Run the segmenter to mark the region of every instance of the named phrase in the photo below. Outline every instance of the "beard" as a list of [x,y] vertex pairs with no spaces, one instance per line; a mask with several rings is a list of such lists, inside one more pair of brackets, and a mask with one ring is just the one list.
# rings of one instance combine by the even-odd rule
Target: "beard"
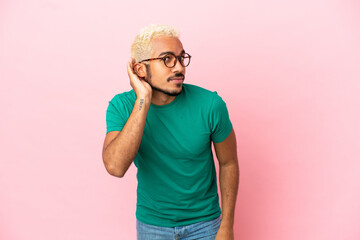
[[[149,85],[150,85],[153,91],[156,91],[161,92],[169,96],[177,96],[182,93],[182,89],[181,87],[180,91],[170,91],[154,86],[153,85],[151,82],[151,74],[150,65],[146,64],[147,75],[146,75],[145,79]],[[185,76],[184,75],[180,73],[179,75],[178,73],[174,75],[179,77],[181,76]],[[175,86],[180,87],[182,86],[182,84],[178,84]],[[169,78],[168,81],[170,81]]]
[[[150,86],[151,86],[153,91],[156,91],[161,92],[169,96],[179,96],[177,95],[181,94],[182,89],[179,91],[168,91],[154,86],[149,82],[148,82]],[[178,84],[178,86],[179,88],[181,84]]]

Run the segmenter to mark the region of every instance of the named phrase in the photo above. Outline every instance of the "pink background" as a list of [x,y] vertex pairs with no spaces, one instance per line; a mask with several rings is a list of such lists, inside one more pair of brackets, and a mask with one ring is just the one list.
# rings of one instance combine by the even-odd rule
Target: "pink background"
[[101,152],[106,129],[105,114],[109,100],[116,94],[130,89],[126,68],[131,43],[140,28],[151,23],[172,24],[180,29],[184,48],[194,57],[187,71],[187,82],[218,91],[226,102],[237,134],[241,180],[236,210],[235,229],[236,239],[257,240],[353,240],[360,239],[360,96],[360,2],[353,0],[304,0],[300,1],[276,0],[226,1],[222,3],[215,1],[113,1],[77,0],[1,0],[0,5],[0,74],[1,84],[0,105],[1,109],[0,140],[0,240],[98,240],[135,239],[136,168],[132,166],[124,178],[120,179],[108,175],[102,163]]

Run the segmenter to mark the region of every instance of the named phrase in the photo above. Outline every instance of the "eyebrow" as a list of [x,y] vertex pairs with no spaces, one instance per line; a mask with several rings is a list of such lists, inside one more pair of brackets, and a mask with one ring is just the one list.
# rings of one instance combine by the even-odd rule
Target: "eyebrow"
[[[172,54],[176,56],[177,55],[173,52],[169,51],[165,52],[162,52],[159,56],[160,58],[160,56],[168,54]],[[180,54],[181,55],[185,53],[185,50],[182,50]]]

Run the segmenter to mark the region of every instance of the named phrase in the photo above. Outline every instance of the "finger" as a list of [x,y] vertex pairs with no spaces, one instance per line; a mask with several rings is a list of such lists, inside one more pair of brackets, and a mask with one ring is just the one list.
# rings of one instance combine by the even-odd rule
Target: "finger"
[[128,64],[132,73],[137,76],[134,68],[135,66],[136,61],[135,60],[134,58],[130,58],[129,63],[130,64]]
[[132,70],[135,64],[135,59],[131,57],[130,56],[129,63]]
[[140,84],[140,80],[136,74],[135,74],[133,69],[132,66],[131,62],[129,61],[127,65],[127,69],[130,82],[133,87],[132,83],[133,84],[137,85]]
[[129,61],[127,65],[127,70],[129,75],[134,75],[133,65],[131,61]]

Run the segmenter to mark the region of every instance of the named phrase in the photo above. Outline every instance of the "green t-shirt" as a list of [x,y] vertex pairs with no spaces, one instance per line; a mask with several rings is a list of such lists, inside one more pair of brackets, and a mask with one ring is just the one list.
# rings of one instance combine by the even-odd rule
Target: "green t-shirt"
[[[183,84],[183,91],[169,104],[160,106],[151,104],[147,116],[142,140],[134,163],[137,168],[138,185],[137,190],[137,205],[136,216],[138,220],[147,224],[168,227],[181,226],[203,221],[207,221],[217,218],[221,213],[218,196],[216,174],[211,146],[211,141],[218,143],[226,139],[232,128],[225,102],[214,92],[189,84]],[[132,111],[136,98],[135,92],[132,90],[115,96],[109,103],[106,116],[107,132],[114,131],[121,131]]]

